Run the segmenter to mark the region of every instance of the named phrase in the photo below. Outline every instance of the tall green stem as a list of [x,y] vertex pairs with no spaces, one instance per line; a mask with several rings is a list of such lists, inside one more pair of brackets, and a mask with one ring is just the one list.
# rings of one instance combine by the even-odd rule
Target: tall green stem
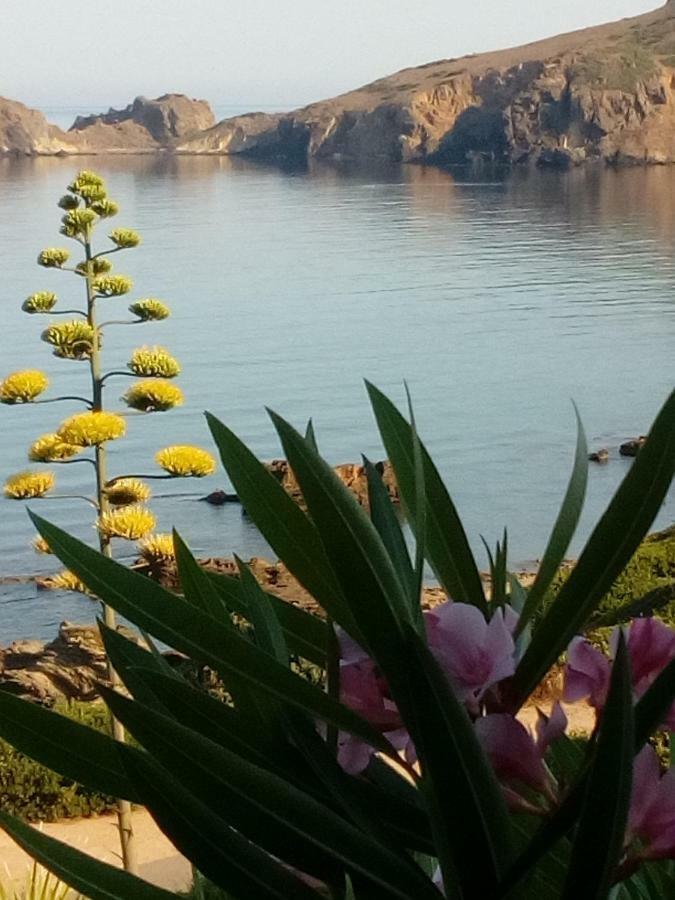
[[[92,256],[90,234],[87,234],[84,243],[87,273],[85,278],[87,301],[87,320],[94,334],[90,359],[90,366],[92,389],[92,411],[101,411],[103,407],[103,382],[98,330],[96,319],[96,298],[93,288]],[[125,870],[133,874],[138,874],[138,865],[131,813],[131,805],[127,800],[117,799],[117,813],[123,862]],[[95,447],[96,489],[99,516],[108,511],[109,506],[105,489],[107,477],[105,444],[100,444]],[[125,732],[123,726],[115,717],[111,715],[111,728],[114,739],[125,742]],[[106,604],[102,604],[104,621],[107,627],[115,630],[116,624],[114,610]],[[108,557],[112,557],[111,539],[99,532],[100,549],[102,554]],[[108,659],[107,666],[109,682],[115,687],[120,684],[120,680],[112,665]]]

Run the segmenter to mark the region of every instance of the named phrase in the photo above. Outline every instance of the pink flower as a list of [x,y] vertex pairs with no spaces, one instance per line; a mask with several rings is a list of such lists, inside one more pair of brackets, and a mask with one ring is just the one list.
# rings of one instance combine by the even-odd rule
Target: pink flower
[[[633,620],[627,629],[627,649],[630,657],[634,697],[638,700],[669,662],[675,657],[675,631],[656,619],[650,617]],[[583,638],[575,637],[568,648],[568,659],[565,678],[564,698],[568,703],[587,698],[590,705],[599,710],[603,708],[608,690],[611,668],[609,659]],[[669,727],[675,726],[675,703],[667,715],[665,724]],[[619,631],[618,627],[613,633],[610,642],[611,650],[615,652]]]
[[497,610],[488,624],[479,609],[471,605],[449,601],[424,614],[429,647],[447,676],[458,698],[464,702],[472,715],[478,715],[480,700],[489,688],[513,674],[515,670],[515,647],[511,631],[506,623],[501,609]]
[[522,723],[510,714],[489,714],[475,721],[475,728],[479,739],[490,760],[498,778],[505,788],[507,800],[514,807],[522,806],[516,788],[518,784],[527,786],[551,798],[553,779],[544,761],[545,754],[551,743],[563,734],[567,725],[567,718],[559,704],[555,704],[550,718],[539,712],[535,739]]
[[634,761],[632,798],[628,826],[628,842],[638,839],[639,844],[634,858],[645,859],[656,859],[675,858],[675,771],[671,769],[662,775],[658,758],[653,748],[648,744],[640,752]]

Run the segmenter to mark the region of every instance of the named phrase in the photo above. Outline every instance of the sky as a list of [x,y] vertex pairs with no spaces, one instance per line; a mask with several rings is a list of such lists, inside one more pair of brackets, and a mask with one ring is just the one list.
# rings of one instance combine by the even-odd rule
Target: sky
[[240,106],[247,109],[290,108],[346,91],[403,68],[445,58],[511,46],[582,27],[638,14],[659,6],[659,0],[472,0],[211,0],[0,0],[0,95],[39,107],[84,107],[94,111],[125,105],[135,96],[179,92],[209,100],[212,106]]

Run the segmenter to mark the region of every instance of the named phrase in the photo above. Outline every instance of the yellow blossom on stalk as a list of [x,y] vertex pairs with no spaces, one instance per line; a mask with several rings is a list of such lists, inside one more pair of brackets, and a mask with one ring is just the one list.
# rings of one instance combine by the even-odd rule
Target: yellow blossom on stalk
[[52,555],[53,553],[47,541],[43,537],[39,536],[33,540],[32,545],[33,548],[36,553],[48,555]]
[[129,249],[138,246],[141,240],[140,236],[135,230],[118,228],[113,230],[108,236],[111,241],[120,249]]
[[80,194],[84,190],[94,187],[103,188],[105,183],[102,178],[91,170],[81,170],[70,185],[68,185],[68,190],[72,193]]
[[133,288],[133,283],[130,278],[122,275],[104,275],[95,278],[92,284],[93,291],[97,296],[106,297],[120,296],[129,292]]
[[175,558],[175,552],[172,534],[166,533],[157,533],[149,535],[139,542],[137,546],[140,557],[151,565],[164,565],[172,562]]
[[175,445],[164,448],[155,455],[155,459],[158,465],[173,477],[204,477],[214,473],[216,466],[215,460],[211,454],[199,447]]
[[10,374],[0,384],[0,402],[7,404],[32,403],[36,398],[46,390],[49,385],[49,379],[44,373],[38,370],[22,370]]
[[68,459],[80,453],[83,448],[72,444],[66,443],[55,433],[48,433],[37,439],[30,447],[28,453],[28,458],[34,462],[53,462]]
[[81,447],[94,446],[123,437],[126,431],[126,422],[121,416],[103,411],[92,411],[74,415],[63,422],[57,432],[58,437],[66,443]]
[[150,298],[137,301],[129,306],[129,311],[143,321],[160,320],[167,319],[170,315],[170,308],[158,299]]
[[53,488],[55,481],[54,473],[48,472],[41,472],[23,471],[9,477],[5,482],[4,493],[8,498],[19,500],[40,498]]
[[[95,329],[85,321],[81,319],[75,319],[67,322],[49,325],[42,334],[42,340],[55,348],[53,352],[55,356],[62,358],[76,360],[88,359],[91,355],[96,333]],[[99,347],[101,339],[99,334]]]
[[68,261],[70,254],[68,250],[61,248],[46,248],[40,252],[37,260],[39,265],[49,268],[60,268]]
[[59,232],[67,237],[76,238],[86,237],[90,230],[97,220],[96,213],[90,209],[85,208],[83,209],[73,209],[68,211],[62,218],[62,226]]
[[155,377],[172,378],[178,375],[181,370],[179,363],[163,347],[142,347],[133,351],[128,367],[136,375],[148,377]]
[[43,588],[50,590],[58,590],[75,592],[84,594],[89,596],[93,596],[91,592],[76,574],[69,570],[64,570],[56,575],[43,579],[40,583]]
[[167,381],[156,379],[150,379],[143,381],[137,382],[131,386],[122,398],[130,408],[147,412],[166,411],[183,404],[183,393],[178,387]]
[[154,514],[145,507],[135,505],[116,509],[105,513],[98,517],[96,526],[100,534],[107,538],[119,538],[136,541],[144,537],[155,528],[156,522]]
[[91,209],[95,211],[101,218],[106,218],[114,216],[118,213],[119,209],[118,204],[111,200],[107,199],[103,199],[91,203]]
[[85,276],[90,272],[94,276],[106,274],[112,270],[112,263],[104,257],[97,257],[90,260],[88,265],[86,261],[79,262],[75,267],[78,274]]
[[22,305],[22,310],[30,314],[39,314],[51,312],[57,301],[57,297],[55,293],[47,291],[41,291],[31,295],[26,299]]
[[116,481],[105,489],[106,496],[110,504],[115,507],[122,507],[145,502],[149,500],[151,495],[151,490],[147,485],[138,479],[128,478],[124,478]]

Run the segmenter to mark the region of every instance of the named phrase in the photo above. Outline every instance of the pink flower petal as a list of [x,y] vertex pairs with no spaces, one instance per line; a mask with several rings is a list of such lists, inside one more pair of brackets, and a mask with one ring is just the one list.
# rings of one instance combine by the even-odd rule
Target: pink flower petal
[[586,640],[580,637],[575,637],[570,644],[567,653],[567,664],[565,674],[565,684],[563,698],[565,702],[574,702],[588,698],[589,703],[596,708],[603,708],[609,684],[610,664],[606,656],[596,649]]
[[567,717],[559,702],[556,702],[553,706],[549,717],[538,710],[536,729],[536,744],[538,752],[543,757],[550,745],[564,734],[568,723]]
[[498,778],[508,781],[515,780],[540,790],[544,788],[547,782],[547,772],[532,737],[522,723],[509,714],[492,714],[479,718],[474,724],[480,741],[491,761]]

